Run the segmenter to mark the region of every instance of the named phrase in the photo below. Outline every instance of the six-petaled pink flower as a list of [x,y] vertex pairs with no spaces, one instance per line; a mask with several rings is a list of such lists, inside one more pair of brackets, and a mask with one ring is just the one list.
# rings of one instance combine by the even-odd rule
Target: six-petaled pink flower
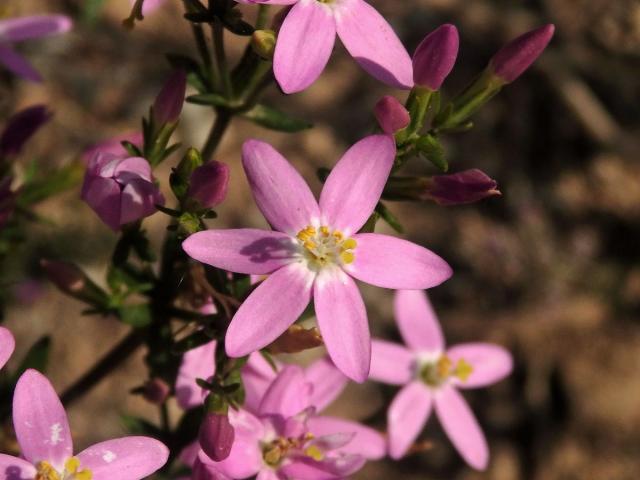
[[370,338],[366,310],[354,278],[379,287],[421,289],[433,287],[448,279],[452,272],[447,263],[431,251],[402,239],[376,233],[358,233],[374,210],[391,170],[395,156],[395,143],[391,136],[375,135],[363,139],[350,148],[336,165],[327,179],[318,203],[303,179],[288,161],[268,144],[252,139],[243,145],[243,165],[258,206],[275,231],[251,229],[211,230],[194,234],[183,243],[183,248],[192,258],[222,269],[245,274],[270,274],[241,305],[228,328],[225,340],[226,350],[231,357],[240,357],[264,347],[280,336],[302,313],[313,296],[318,325],[331,358],[337,367],[350,378],[360,382],[367,378],[370,362]]
[[[357,423],[336,418],[317,415],[318,406],[314,402],[319,396],[329,398],[342,389],[342,384],[335,384],[328,397],[326,391],[322,394],[314,394],[314,383],[307,378],[300,366],[286,366],[280,372],[266,391],[255,414],[246,410],[235,411],[230,409],[229,416],[235,431],[235,441],[228,458],[220,462],[214,462],[201,452],[195,462],[196,473],[203,476],[197,478],[220,478],[243,479],[256,475],[259,480],[322,479],[343,478],[360,469],[368,459],[379,459],[385,455],[385,443],[383,437],[375,430]],[[202,469],[209,470],[208,477],[202,474]]]
[[286,16],[279,31],[274,56],[274,74],[280,86],[285,93],[295,93],[305,89],[315,82],[325,68],[334,46],[336,34],[351,55],[365,71],[384,83],[397,88],[410,88],[413,83],[411,58],[390,25],[373,7],[363,0],[237,0],[241,3],[253,4],[260,3],[293,6]]
[[3,368],[6,363],[9,359],[13,352],[15,348],[15,340],[13,336],[10,331],[6,328],[0,326],[0,369]]
[[63,33],[71,29],[72,23],[68,17],[61,15],[39,15],[0,20],[0,63],[15,74],[26,79],[37,82],[42,80],[40,75],[28,62],[25,58],[15,51],[12,44],[28,40]]
[[137,480],[147,477],[163,466],[168,458],[168,449],[160,442],[152,438],[137,436],[126,437],[105,441],[91,446],[74,456],[70,429],[65,411],[50,382],[40,373],[34,370],[27,370],[20,378],[15,389],[13,403],[13,424],[21,452],[21,457],[0,454],[0,474],[2,479],[75,480]]
[[407,347],[386,341],[373,339],[371,378],[385,383],[404,386],[393,400],[388,411],[389,448],[391,457],[397,459],[405,455],[424,427],[432,409],[434,409],[444,430],[462,457],[474,468],[482,470],[486,468],[489,456],[487,442],[477,421],[458,389],[477,388],[492,384],[506,377],[512,370],[512,356],[501,346],[483,343],[469,343],[456,345],[445,350],[443,335],[436,316],[424,292],[417,290],[405,290],[396,292],[394,305],[397,324]]
[[123,157],[99,151],[88,163],[87,170],[82,188],[81,197],[98,215],[102,221],[115,231],[119,230],[121,226],[151,215],[156,212],[156,204],[164,205],[164,197],[154,183],[151,172],[151,168],[147,160],[141,157]]

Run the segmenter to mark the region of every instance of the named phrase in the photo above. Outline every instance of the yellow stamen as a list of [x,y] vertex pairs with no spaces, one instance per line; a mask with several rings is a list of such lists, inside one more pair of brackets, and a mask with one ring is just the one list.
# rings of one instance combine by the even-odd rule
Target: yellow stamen
[[324,456],[323,452],[316,446],[312,445],[307,448],[306,448],[304,453],[308,456],[317,461],[319,461],[323,460]]
[[345,264],[352,264],[355,259],[355,257],[353,253],[349,251],[345,251],[340,254],[341,261]]
[[342,248],[346,250],[351,250],[356,248],[357,246],[357,241],[352,238],[348,238],[342,242]]
[[321,226],[320,229],[321,232],[324,237],[328,237],[330,233],[330,231],[328,227],[326,226]]
[[472,365],[467,362],[463,359],[459,359],[455,368],[454,375],[459,378],[462,382],[466,382],[471,374],[473,373],[473,369]]
[[37,472],[34,480],[61,480],[61,478],[57,471],[53,467],[51,464],[45,461],[42,461],[37,464]]
[[452,361],[444,354],[438,361],[436,366],[438,375],[440,377],[443,379],[447,378],[450,374],[451,369],[452,365]]

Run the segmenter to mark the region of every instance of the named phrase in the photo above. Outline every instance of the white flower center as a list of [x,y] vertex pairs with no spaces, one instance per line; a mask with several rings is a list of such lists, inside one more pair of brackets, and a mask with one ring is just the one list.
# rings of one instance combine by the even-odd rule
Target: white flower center
[[327,226],[322,226],[318,228],[312,226],[308,226],[299,232],[296,236],[300,246],[302,254],[307,261],[310,269],[317,270],[328,266],[335,265],[339,266],[352,263],[355,258],[354,251],[357,246],[356,240],[352,238],[347,238],[338,230],[333,230]]

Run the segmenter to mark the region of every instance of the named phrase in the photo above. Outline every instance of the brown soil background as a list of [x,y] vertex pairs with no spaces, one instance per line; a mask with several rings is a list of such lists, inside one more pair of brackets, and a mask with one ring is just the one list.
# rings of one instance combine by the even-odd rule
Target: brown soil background
[[[398,463],[384,462],[369,465],[357,478],[450,479],[637,479],[640,469],[640,166],[638,134],[640,130],[640,3],[636,0],[413,0],[401,2],[370,0],[393,24],[411,52],[426,33],[445,21],[458,25],[462,37],[458,66],[446,84],[445,93],[455,93],[465,85],[504,41],[543,22],[555,22],[558,30],[552,46],[538,64],[481,112],[471,133],[446,138],[452,172],[477,166],[498,180],[504,196],[469,206],[444,208],[429,204],[389,204],[407,228],[406,237],[434,249],[454,266],[455,277],[430,293],[450,343],[479,340],[503,344],[513,352],[517,365],[512,377],[491,388],[466,393],[491,443],[492,461],[487,473],[476,473],[464,466],[432,418],[423,437],[434,444],[431,450]],[[43,169],[75,160],[85,146],[114,135],[135,130],[169,70],[162,54],[167,51],[193,53],[187,23],[180,20],[180,2],[168,0],[166,7],[129,33],[119,26],[127,11],[127,0],[108,0],[102,16],[91,24],[78,18],[83,0],[17,0],[6,2],[11,15],[61,11],[79,19],[72,34],[27,44],[24,50],[47,79],[41,86],[4,78],[0,85],[0,119],[30,104],[45,102],[55,111],[55,119],[30,144],[22,160],[39,159]],[[18,346],[11,368],[38,336],[51,333],[54,343],[49,375],[58,390],[64,389],[127,331],[112,320],[81,315],[82,305],[61,295],[42,280],[36,263],[43,255],[78,262],[99,282],[116,238],[78,198],[80,188],[40,205],[37,212],[50,222],[31,227],[28,241],[13,254],[9,271],[17,297],[7,313],[7,324],[18,335]],[[216,156],[232,167],[230,193],[214,226],[265,226],[251,199],[239,162],[240,144],[250,135],[269,140],[293,160],[317,191],[314,169],[331,166],[349,145],[372,129],[371,108],[382,94],[396,94],[362,73],[339,46],[321,80],[304,93],[284,98],[272,87],[267,94],[271,103],[314,122],[316,128],[296,136],[267,132],[239,119],[233,124]],[[124,432],[118,416],[126,410],[156,419],[155,409],[127,392],[144,378],[141,352],[69,410],[78,447]],[[351,386],[330,411],[384,426],[383,407],[396,390],[367,384]],[[374,333],[395,339],[390,292],[364,287]],[[187,105],[178,134],[185,145],[201,145],[212,120],[208,109]],[[146,223],[158,242],[167,218],[157,214]],[[171,161],[156,172],[165,185]],[[414,171],[433,171],[415,161]]]

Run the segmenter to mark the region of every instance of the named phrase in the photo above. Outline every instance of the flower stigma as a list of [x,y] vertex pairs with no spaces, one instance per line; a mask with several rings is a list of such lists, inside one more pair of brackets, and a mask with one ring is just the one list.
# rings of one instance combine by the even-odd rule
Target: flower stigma
[[452,360],[447,355],[443,355],[435,362],[426,363],[420,368],[419,373],[420,379],[429,386],[434,387],[438,387],[446,383],[449,379],[453,377],[457,378],[463,382],[466,382],[473,371],[473,367],[465,360],[461,359],[454,365]]
[[37,464],[37,472],[34,480],[92,480],[92,472],[88,469],[79,470],[80,462],[77,457],[71,457],[65,462],[63,474],[58,473],[52,465],[48,462],[42,461]]
[[331,265],[337,265],[350,264],[355,260],[354,250],[357,246],[356,240],[352,238],[347,238],[338,230],[332,230],[327,226],[321,226],[318,228],[312,226],[308,226],[299,232],[296,236],[302,248],[304,254],[310,265],[319,268],[325,267]]
[[301,451],[306,456],[318,461],[322,460],[324,456],[323,452],[315,445],[308,445],[305,449],[305,444],[314,438],[314,435],[309,432],[299,438],[288,438],[280,437],[270,442],[263,445],[263,458],[266,464],[275,468],[281,465],[282,462],[292,450],[299,452]]

